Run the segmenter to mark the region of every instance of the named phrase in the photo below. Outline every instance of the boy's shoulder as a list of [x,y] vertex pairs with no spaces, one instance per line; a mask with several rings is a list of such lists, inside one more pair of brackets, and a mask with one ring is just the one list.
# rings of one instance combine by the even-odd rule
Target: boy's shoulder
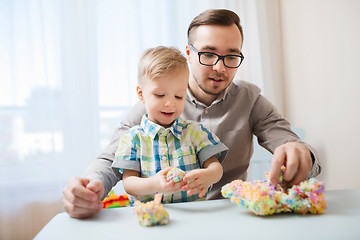
[[183,130],[189,130],[198,131],[204,129],[205,129],[204,125],[199,122],[197,122],[193,120],[182,120],[183,128]]

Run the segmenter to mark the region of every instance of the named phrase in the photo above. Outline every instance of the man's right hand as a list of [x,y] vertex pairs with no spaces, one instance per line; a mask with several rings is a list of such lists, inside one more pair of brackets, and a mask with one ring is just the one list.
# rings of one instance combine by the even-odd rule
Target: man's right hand
[[63,190],[63,200],[62,200],[65,210],[71,217],[76,218],[85,218],[93,216],[102,209],[103,204],[101,200],[104,194],[104,187],[103,183],[99,180],[92,180],[84,178],[76,177],[69,179],[67,186]]

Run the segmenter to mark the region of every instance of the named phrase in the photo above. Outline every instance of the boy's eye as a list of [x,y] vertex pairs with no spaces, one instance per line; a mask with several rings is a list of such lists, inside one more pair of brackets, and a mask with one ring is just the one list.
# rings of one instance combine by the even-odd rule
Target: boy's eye
[[156,97],[160,98],[164,96],[163,94],[155,94]]
[[183,97],[177,96],[175,96],[175,98],[180,100],[184,98]]

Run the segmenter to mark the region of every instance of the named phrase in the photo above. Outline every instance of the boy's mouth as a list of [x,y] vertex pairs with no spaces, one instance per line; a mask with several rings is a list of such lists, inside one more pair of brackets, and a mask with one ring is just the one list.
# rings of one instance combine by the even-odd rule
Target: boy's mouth
[[164,116],[169,117],[173,116],[174,112],[161,112]]

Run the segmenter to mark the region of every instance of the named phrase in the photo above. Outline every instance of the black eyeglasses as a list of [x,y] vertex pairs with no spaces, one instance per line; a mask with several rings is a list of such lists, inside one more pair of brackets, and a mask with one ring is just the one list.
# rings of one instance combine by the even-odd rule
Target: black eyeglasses
[[217,54],[210,52],[200,52],[195,49],[191,44],[189,44],[190,48],[199,55],[199,63],[206,66],[212,66],[217,64],[219,60],[222,60],[225,66],[229,68],[238,68],[241,64],[244,58],[243,54],[240,51],[240,55],[229,55],[221,56]]

